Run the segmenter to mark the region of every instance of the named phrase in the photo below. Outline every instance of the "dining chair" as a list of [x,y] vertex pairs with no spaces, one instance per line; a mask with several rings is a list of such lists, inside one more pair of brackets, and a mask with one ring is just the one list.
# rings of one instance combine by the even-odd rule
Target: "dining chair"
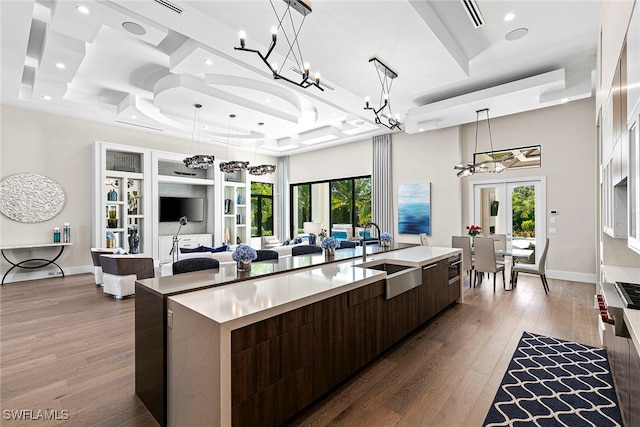
[[174,275],[196,271],[211,269],[215,269],[219,268],[219,261],[212,258],[199,257],[197,258],[189,258],[177,261],[172,264],[172,270]]
[[299,245],[301,246],[296,246],[292,247],[292,256],[296,256],[308,254],[319,253],[323,253],[323,249],[319,246],[313,245]]
[[494,239],[487,237],[474,237],[474,247],[475,261],[474,266],[476,273],[493,273],[493,287],[495,293],[496,281],[496,275],[498,272],[502,272],[503,287],[506,289],[505,276],[505,265],[497,263],[495,250]]
[[452,236],[452,247],[462,249],[463,262],[462,267],[468,273],[469,279],[470,287],[475,287],[474,276],[474,263],[471,252],[470,236]]
[[[506,250],[506,243],[507,241],[506,234],[493,234],[489,236],[494,240],[494,246],[496,252],[500,251],[505,252]],[[504,264],[504,255],[496,255],[497,262],[500,264]]]
[[425,233],[419,233],[420,241],[421,246],[430,246],[430,245],[427,234]]
[[279,256],[278,252],[274,250],[268,250],[258,249],[260,250],[256,250],[257,256],[257,258],[253,261],[257,262],[269,260],[278,260]]
[[517,263],[513,265],[512,272],[513,282],[516,286],[517,284],[518,273],[533,274],[539,275],[545,291],[545,294],[548,294],[549,289],[548,284],[546,277],[546,261],[547,253],[549,245],[549,240],[547,237],[544,248],[541,254],[538,265],[532,264]]

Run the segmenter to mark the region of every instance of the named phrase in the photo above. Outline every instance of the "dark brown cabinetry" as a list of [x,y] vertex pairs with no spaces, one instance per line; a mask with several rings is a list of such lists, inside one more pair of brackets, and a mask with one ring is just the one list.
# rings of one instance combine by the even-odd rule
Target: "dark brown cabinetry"
[[232,421],[234,426],[273,426],[281,424],[314,401],[347,379],[357,371],[439,312],[459,297],[459,283],[449,285],[447,259],[423,267],[423,284],[390,299],[385,299],[385,281],[379,281],[237,330],[232,332]]

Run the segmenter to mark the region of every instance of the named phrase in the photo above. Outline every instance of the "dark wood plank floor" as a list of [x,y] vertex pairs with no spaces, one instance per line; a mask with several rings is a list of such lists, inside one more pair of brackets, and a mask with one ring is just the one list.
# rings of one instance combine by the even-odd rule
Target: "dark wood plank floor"
[[[491,287],[486,285],[473,289],[466,288],[465,305],[455,305],[370,365],[341,387],[297,418],[291,425],[325,426],[477,426],[481,425],[522,332],[527,331],[598,346],[597,317],[593,305],[594,284],[549,280],[551,291],[546,297],[538,277],[521,275],[515,292],[506,292],[500,289],[494,294]],[[134,342],[133,323],[135,299],[117,301],[103,294],[101,288],[94,286],[92,275],[77,275],[68,277],[7,284],[0,289],[0,366],[2,426],[36,426],[58,425],[91,426],[157,426],[155,421],[134,393]],[[4,410],[41,410],[45,409],[67,410],[70,414],[67,421],[24,421],[6,420]]]

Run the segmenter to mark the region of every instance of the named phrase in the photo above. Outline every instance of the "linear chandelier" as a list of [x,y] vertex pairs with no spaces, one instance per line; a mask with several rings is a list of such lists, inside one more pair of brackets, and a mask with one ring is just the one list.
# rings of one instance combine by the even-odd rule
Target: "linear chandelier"
[[476,111],[476,128],[474,154],[474,161],[462,162],[454,166],[454,170],[458,170],[457,177],[465,177],[473,175],[477,173],[500,173],[507,169],[505,162],[514,158],[514,155],[503,157],[499,160],[493,159],[485,160],[480,162],[474,163],[477,155],[479,120],[480,114],[486,112],[486,118],[488,129],[491,150],[490,153],[494,153],[492,138],[489,113],[489,109],[487,108]]
[[[265,56],[258,49],[250,49],[246,47],[246,33],[241,30],[239,34],[240,42],[240,47],[234,47],[235,50],[256,53],[269,69],[275,79],[280,79],[305,89],[313,85],[324,92],[320,82],[320,74],[316,73],[312,80],[310,77],[310,67],[308,63],[304,62],[299,43],[298,37],[307,15],[312,12],[311,7],[302,0],[283,0],[287,5],[286,9],[280,17],[273,4],[273,0],[269,0],[278,21],[278,26],[271,29],[271,42]],[[281,74],[278,70],[278,64],[274,63],[269,63],[269,57],[273,51],[277,43],[279,29],[283,33],[289,48],[283,62],[283,68],[285,63],[290,56],[294,59],[297,65],[297,71],[302,77],[301,81],[297,82]],[[291,12],[292,9],[301,14],[303,17],[297,29]],[[287,16],[291,27],[291,34],[288,34],[283,25],[283,22]]]
[[370,106],[370,96],[365,97],[365,105],[364,109],[373,111],[375,118],[375,123],[382,125],[391,130],[397,129],[401,130],[399,116],[399,114],[393,115],[391,107],[391,102],[389,98],[392,84],[394,79],[399,75],[375,56],[368,61],[374,63],[381,86],[381,90],[378,109]]
[[[211,155],[208,155],[199,154],[187,157],[183,160],[184,164],[189,168],[194,169],[201,169],[205,170],[214,165],[215,156]],[[192,150],[194,143],[198,138],[197,137],[199,133],[199,120],[200,110],[202,106],[201,104],[194,104],[195,109],[194,116],[193,128],[192,133]]]

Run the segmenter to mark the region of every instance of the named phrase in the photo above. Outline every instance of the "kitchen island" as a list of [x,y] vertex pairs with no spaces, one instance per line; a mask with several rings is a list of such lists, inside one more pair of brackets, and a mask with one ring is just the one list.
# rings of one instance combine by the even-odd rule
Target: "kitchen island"
[[[461,302],[460,257],[461,251],[457,249],[419,246],[371,255],[366,263],[357,258],[324,264],[318,266],[177,295],[168,298],[167,351],[168,371],[167,425],[279,425],[347,379],[368,363],[454,301]],[[392,266],[414,276],[418,269],[419,281],[398,291],[390,288],[393,278],[406,273],[388,270]],[[386,264],[387,272],[380,270],[381,264]]]

